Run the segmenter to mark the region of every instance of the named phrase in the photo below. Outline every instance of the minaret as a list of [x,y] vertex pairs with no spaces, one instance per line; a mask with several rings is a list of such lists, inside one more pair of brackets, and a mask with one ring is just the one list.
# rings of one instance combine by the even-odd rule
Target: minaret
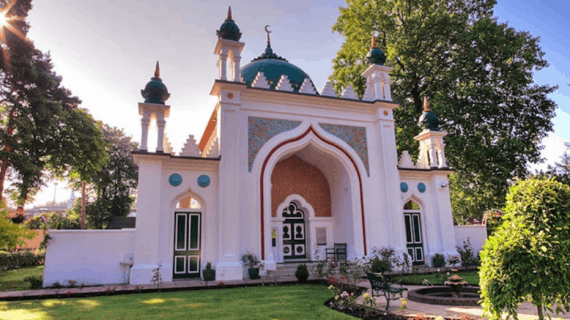
[[367,56],[366,61],[370,65],[368,69],[362,73],[362,77],[366,77],[367,81],[365,93],[362,99],[365,101],[370,101],[381,100],[392,101],[390,83],[389,73],[392,69],[391,67],[385,66],[386,56],[382,50],[376,46],[376,42],[373,34],[371,48]]
[[228,55],[230,59],[230,77],[230,81],[238,82],[242,82],[241,78],[240,69],[241,53],[245,44],[246,43],[238,42],[241,37],[241,33],[238,26],[235,23],[232,17],[231,7],[229,7],[227,17],[226,19],[217,32],[218,38],[214,53],[218,55],[218,79],[226,81],[228,80],[227,63]]
[[420,142],[420,149],[417,166],[421,168],[447,168],[447,166],[444,149],[445,145],[443,139],[448,133],[439,130],[439,119],[430,109],[427,97],[424,97],[424,111],[419,120],[418,125],[424,130],[414,138]]
[[165,102],[170,96],[167,88],[160,77],[160,72],[159,63],[157,60],[154,75],[146,85],[144,90],[141,90],[141,94],[145,100],[144,103],[139,103],[139,113],[142,117],[141,122],[141,142],[140,151],[147,151],[148,147],[148,130],[152,117],[156,119],[158,130],[157,145],[156,152],[160,153],[164,152],[164,132],[166,123],[165,118],[169,118],[170,106],[164,104]]

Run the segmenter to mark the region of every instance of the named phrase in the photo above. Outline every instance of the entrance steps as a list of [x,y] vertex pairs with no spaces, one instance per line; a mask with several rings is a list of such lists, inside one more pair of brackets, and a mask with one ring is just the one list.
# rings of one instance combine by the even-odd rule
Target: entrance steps
[[262,278],[271,278],[278,277],[276,278],[291,277],[295,277],[295,272],[299,264],[303,264],[307,265],[309,272],[312,276],[312,268],[318,263],[313,261],[305,260],[299,260],[297,261],[290,261],[282,263],[277,263],[275,271],[266,271]]

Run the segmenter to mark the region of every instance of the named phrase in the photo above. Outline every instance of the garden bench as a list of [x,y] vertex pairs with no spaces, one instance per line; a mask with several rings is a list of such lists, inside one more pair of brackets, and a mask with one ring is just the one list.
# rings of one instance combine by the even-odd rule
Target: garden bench
[[325,249],[326,253],[326,258],[327,260],[331,259],[335,261],[342,262],[346,263],[347,259],[347,243],[335,243],[333,248],[327,248]]
[[[377,297],[384,296],[387,301],[386,311],[389,307],[390,300],[396,300],[403,297],[403,292],[409,289],[402,286],[399,281],[395,283],[391,283],[380,273],[367,273],[367,277],[370,283],[372,290],[372,296]],[[393,284],[396,284],[400,286],[394,286]]]

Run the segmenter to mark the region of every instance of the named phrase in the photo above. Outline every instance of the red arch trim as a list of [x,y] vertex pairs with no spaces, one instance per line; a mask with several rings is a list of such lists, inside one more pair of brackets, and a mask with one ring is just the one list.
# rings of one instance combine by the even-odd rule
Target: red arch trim
[[365,225],[363,197],[362,180],[360,172],[353,158],[343,149],[334,143],[325,139],[321,136],[310,126],[309,129],[299,136],[285,141],[273,148],[265,159],[263,163],[261,171],[260,184],[261,190],[260,194],[261,198],[261,256],[263,261],[265,258],[265,249],[264,226],[264,175],[267,163],[271,156],[280,148],[285,145],[302,139],[311,132],[322,141],[336,148],[345,154],[351,162],[357,173],[359,182],[362,225],[362,229],[364,250],[364,254],[367,255],[367,249]]

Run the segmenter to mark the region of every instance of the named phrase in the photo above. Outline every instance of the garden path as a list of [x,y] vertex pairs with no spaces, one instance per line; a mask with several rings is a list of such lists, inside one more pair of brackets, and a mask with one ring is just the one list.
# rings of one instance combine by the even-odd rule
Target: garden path
[[[407,292],[405,292],[404,297],[407,302],[407,306],[406,310],[398,310],[401,306],[401,300],[391,301],[389,311],[398,314],[408,316],[414,316],[418,314],[422,314],[427,317],[434,317],[441,316],[445,318],[455,318],[459,319],[462,314],[471,316],[473,320],[482,318],[483,310],[481,307],[473,307],[451,306],[435,305],[425,304],[407,300]],[[519,306],[519,312],[518,316],[520,320],[538,319],[538,314],[536,308],[529,303],[524,303]],[[376,298],[377,308],[384,310],[386,305],[386,300],[383,296],[382,297]],[[566,319],[570,319],[570,313],[557,315],[553,314],[551,319],[561,318]],[[409,290],[413,290],[421,288],[423,286],[404,285]],[[370,288],[370,284],[366,281],[360,283],[361,286]],[[369,293],[371,294],[371,290],[369,289]],[[360,298],[360,304],[362,299]]]

